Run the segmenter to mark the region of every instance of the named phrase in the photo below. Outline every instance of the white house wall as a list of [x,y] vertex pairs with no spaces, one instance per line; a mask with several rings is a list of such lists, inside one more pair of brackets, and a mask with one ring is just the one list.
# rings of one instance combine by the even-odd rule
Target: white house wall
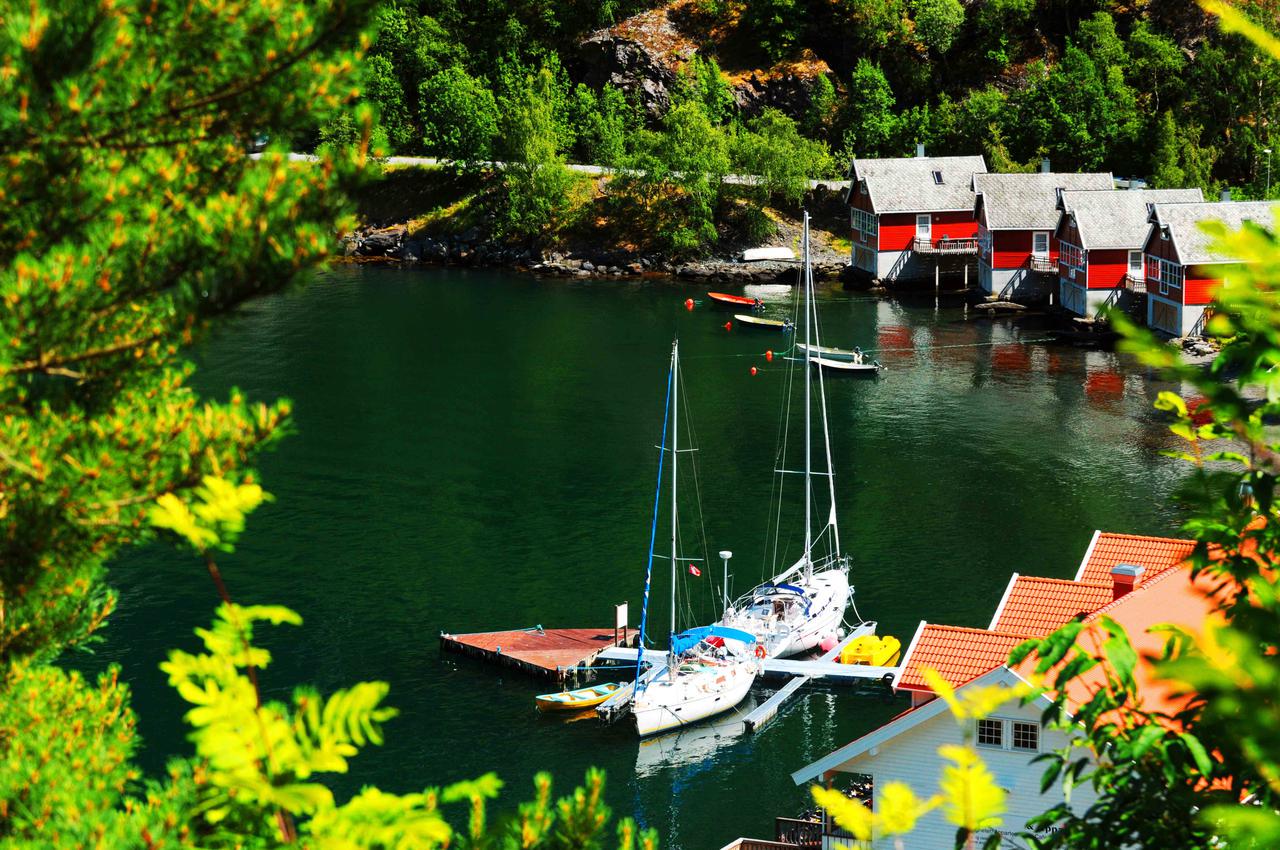
[[[941,744],[963,744],[961,730],[949,712],[942,712],[837,768],[841,772],[871,774],[877,792],[889,781],[905,782],[918,796],[927,798],[937,793],[943,761],[936,751]],[[976,747],[999,785],[1008,792],[1006,813],[1001,830],[1025,830],[1027,820],[1043,812],[1062,799],[1060,785],[1057,792],[1041,795],[1039,790],[1044,764],[1029,764],[1039,753]],[[956,827],[948,822],[938,809],[921,819],[913,832],[903,838],[902,850],[936,850],[953,846]],[[1015,699],[991,714],[993,718],[1038,722],[1041,709],[1035,705],[1021,706]],[[1061,732],[1041,729],[1040,753],[1063,746],[1067,740]],[[1097,799],[1090,786],[1074,788],[1072,796],[1073,807],[1079,812]],[[894,839],[886,838],[874,842],[874,850],[895,850]],[[987,837],[984,832],[979,838],[979,845]]]

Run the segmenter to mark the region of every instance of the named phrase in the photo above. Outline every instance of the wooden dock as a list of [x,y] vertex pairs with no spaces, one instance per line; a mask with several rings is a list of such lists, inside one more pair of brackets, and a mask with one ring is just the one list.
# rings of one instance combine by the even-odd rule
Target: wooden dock
[[[753,711],[744,720],[745,729],[749,732],[756,732],[776,716],[782,705],[793,696],[807,682],[813,677],[806,672],[794,676],[787,683]],[[851,629],[848,635],[832,649],[821,656],[817,663],[829,664],[835,663],[841,652],[848,644],[860,637],[876,633],[877,624],[874,620],[859,624]],[[810,664],[815,662],[800,662]]]
[[563,681],[574,676],[583,668],[592,666],[604,651],[614,648],[634,646],[637,631],[629,628],[625,630],[580,628],[554,629],[538,626],[526,629],[460,634],[440,633],[440,642],[442,649],[518,669],[536,676]]

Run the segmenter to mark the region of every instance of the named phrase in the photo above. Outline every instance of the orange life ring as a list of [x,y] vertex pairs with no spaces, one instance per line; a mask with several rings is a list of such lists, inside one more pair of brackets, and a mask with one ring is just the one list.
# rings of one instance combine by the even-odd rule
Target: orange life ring
[[764,659],[767,655],[767,651],[762,644],[757,643],[755,649],[755,657],[760,659]]

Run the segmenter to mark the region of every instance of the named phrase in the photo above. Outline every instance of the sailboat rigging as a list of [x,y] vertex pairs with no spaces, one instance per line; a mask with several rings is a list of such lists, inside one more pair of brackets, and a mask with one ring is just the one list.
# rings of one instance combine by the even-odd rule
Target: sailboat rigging
[[[727,607],[720,623],[754,634],[770,657],[784,657],[811,651],[828,639],[839,636],[851,592],[848,579],[849,558],[842,553],[835,503],[836,499],[823,371],[810,368],[821,348],[810,252],[810,218],[806,211],[803,224],[803,263],[800,274],[804,343],[796,348],[803,353],[804,387],[804,521],[803,550],[798,560]],[[828,517],[816,539],[828,538],[829,554],[815,560],[813,477],[826,477],[829,501]],[[813,470],[813,387],[815,372],[823,438],[825,471]],[[787,392],[784,416],[790,416],[790,396]],[[780,476],[793,471],[775,469]],[[783,504],[779,493],[779,513]]]
[[[679,557],[678,461],[681,450],[679,444],[679,340],[673,342],[658,482],[656,493],[637,662],[637,676],[632,711],[638,733],[642,736],[676,728],[733,708],[745,697],[760,670],[754,634],[721,625],[679,631],[676,592],[680,563],[688,559]],[[641,673],[653,564],[656,557],[657,521],[662,490],[662,473],[666,454],[670,453],[671,546],[669,563],[671,572],[670,629],[667,656],[662,668],[653,674]],[[671,424],[669,449],[667,424]]]

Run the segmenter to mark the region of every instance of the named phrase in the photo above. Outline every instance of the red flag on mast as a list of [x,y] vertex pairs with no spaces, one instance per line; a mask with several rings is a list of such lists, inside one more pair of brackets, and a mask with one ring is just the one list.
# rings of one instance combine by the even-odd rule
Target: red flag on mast
[[701,571],[696,567],[692,564],[688,564],[688,569],[690,574],[696,577],[701,577]]

